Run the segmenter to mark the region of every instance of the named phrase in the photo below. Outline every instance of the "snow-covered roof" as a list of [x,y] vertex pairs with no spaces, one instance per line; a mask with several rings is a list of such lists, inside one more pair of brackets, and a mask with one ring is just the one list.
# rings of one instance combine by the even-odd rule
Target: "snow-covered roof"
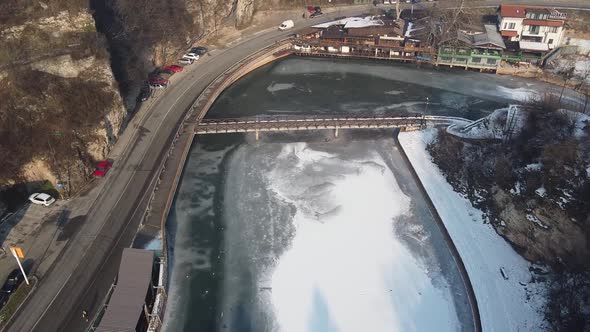
[[544,43],[539,42],[521,41],[519,43],[519,47],[524,50],[543,51],[548,51],[548,45]]
[[314,28],[327,28],[334,25],[343,25],[345,29],[352,28],[359,28],[384,25],[384,22],[371,16],[361,18],[363,17],[349,17],[338,20],[328,22],[312,26]]
[[414,32],[424,29],[424,26],[417,26],[412,22],[408,22],[408,25],[405,33],[405,37],[409,38],[414,37]]

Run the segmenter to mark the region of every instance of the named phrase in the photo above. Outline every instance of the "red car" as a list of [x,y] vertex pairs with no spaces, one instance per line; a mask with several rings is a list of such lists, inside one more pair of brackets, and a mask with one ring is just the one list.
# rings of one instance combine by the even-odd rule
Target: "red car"
[[166,79],[160,78],[151,78],[149,81],[150,84],[159,84],[166,85],[170,82]]
[[317,12],[321,12],[321,8],[318,6],[307,6],[307,8],[306,8],[309,13],[309,14],[313,14]]
[[164,70],[169,70],[175,72],[181,72],[183,71],[183,67],[182,66],[174,65],[169,65],[164,68]]
[[109,160],[105,160],[97,163],[94,173],[94,176],[97,177],[104,177],[108,171],[112,166],[113,162]]

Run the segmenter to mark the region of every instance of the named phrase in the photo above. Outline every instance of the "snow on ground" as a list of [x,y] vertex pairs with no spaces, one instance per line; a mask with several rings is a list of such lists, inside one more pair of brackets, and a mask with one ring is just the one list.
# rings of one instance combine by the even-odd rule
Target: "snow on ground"
[[[386,162],[378,155],[361,160],[340,159],[337,155],[312,149],[304,143],[285,144],[276,160],[276,168],[267,174],[270,190],[296,210],[293,220],[296,232],[289,249],[280,257],[276,269],[272,275],[272,302],[281,331],[372,331],[456,331],[460,327],[446,280],[440,278],[400,241],[392,230],[393,224],[410,213],[411,199],[402,192],[392,172],[387,171]],[[310,179],[310,174],[321,173],[329,168],[336,174]],[[322,187],[321,192],[307,197]]]
[[447,128],[447,132],[456,136],[464,138],[477,139],[502,139],[504,135],[504,130],[508,108],[503,108],[494,111],[489,115],[483,118],[468,124],[462,124],[452,125]]
[[586,127],[590,125],[590,115],[579,112],[564,109],[559,110],[567,116],[567,117],[575,122],[574,133],[575,138],[581,138],[585,133]]
[[158,233],[158,236],[150,241],[144,245],[143,249],[148,250],[161,251],[162,249],[162,242],[161,235],[162,234]]
[[[531,276],[529,270],[531,264],[515,252],[505,240],[497,234],[490,224],[485,224],[482,212],[472,206],[469,200],[456,193],[435,164],[426,150],[426,145],[433,140],[436,132],[432,129],[426,131],[403,133],[399,134],[399,140],[435,206],[462,258],[474,289],[479,308],[483,331],[543,331],[543,321],[542,308],[544,304],[545,285],[541,284],[528,284],[524,287],[520,283],[530,283]],[[508,279],[504,279],[500,272],[501,267],[506,272]]]

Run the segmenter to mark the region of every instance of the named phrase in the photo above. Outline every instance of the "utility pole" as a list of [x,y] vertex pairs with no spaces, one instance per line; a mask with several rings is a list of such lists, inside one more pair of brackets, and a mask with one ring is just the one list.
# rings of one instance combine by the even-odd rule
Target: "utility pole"
[[27,284],[28,285],[30,284],[26,274],[22,265],[20,261],[20,259],[24,258],[24,256],[23,252],[21,248],[12,246],[10,249],[11,252],[15,258],[20,269],[22,273]]

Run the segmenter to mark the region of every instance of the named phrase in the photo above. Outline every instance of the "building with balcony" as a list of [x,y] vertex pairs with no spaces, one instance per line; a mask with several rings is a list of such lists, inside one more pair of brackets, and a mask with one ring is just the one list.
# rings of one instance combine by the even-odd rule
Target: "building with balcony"
[[436,64],[441,65],[480,69],[482,71],[486,70],[495,71],[502,60],[502,52],[506,47],[502,38],[496,29],[495,25],[484,25],[482,31],[474,31],[458,30],[455,37],[442,41],[439,45]]
[[[522,41],[526,42],[527,47],[537,50],[545,49],[548,50],[560,45],[564,35],[566,15],[554,9],[545,7],[516,5],[501,5],[498,14],[499,29],[501,34],[506,40],[518,42]],[[530,43],[537,43],[535,45]]]

